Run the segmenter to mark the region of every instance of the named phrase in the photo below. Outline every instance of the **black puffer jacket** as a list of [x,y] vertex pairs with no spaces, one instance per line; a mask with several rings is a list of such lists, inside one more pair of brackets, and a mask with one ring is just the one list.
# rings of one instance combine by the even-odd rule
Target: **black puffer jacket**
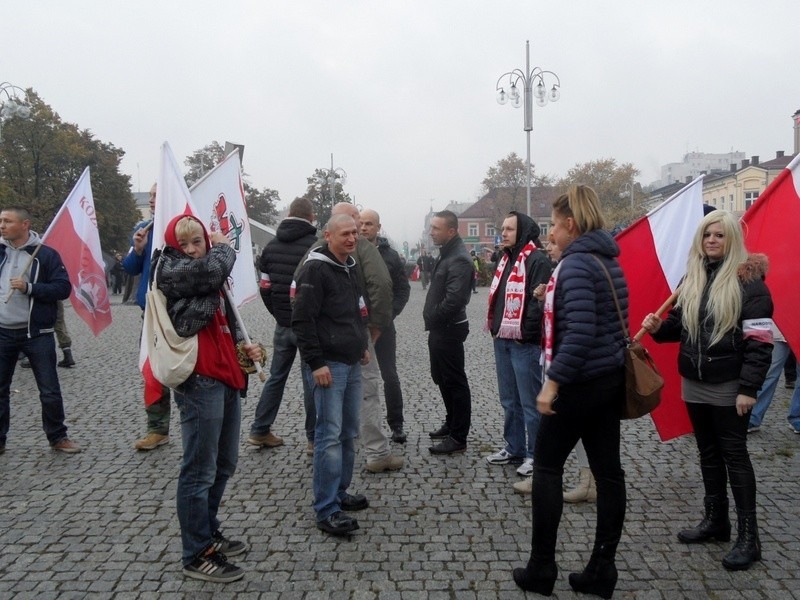
[[608,280],[592,254],[598,257],[609,271],[627,324],[628,300],[628,289],[622,270],[615,257],[619,255],[619,247],[609,233],[603,230],[595,230],[581,235],[570,244],[563,253],[555,290],[555,335],[553,359],[546,376],[560,384],[583,382],[610,374],[624,366],[624,356],[625,340]]
[[763,280],[767,269],[767,261],[765,255],[752,255],[739,267],[738,274],[742,290],[742,311],[737,327],[727,333],[723,339],[713,346],[709,346],[713,323],[705,308],[707,297],[717,269],[721,263],[709,263],[706,268],[708,278],[701,302],[700,319],[701,329],[699,338],[695,344],[690,343],[688,333],[682,326],[682,311],[679,306],[672,309],[653,338],[658,342],[680,341],[678,367],[680,375],[688,379],[710,383],[719,383],[739,379],[739,393],[755,398],[765,379],[771,363],[772,344],[762,336],[746,334],[745,330],[760,323],[759,331],[770,330],[773,305],[770,294]]
[[[536,247],[526,259],[526,287],[524,301],[521,342],[540,344],[541,337],[542,305],[533,296],[533,290],[540,284],[548,282],[552,269],[552,265],[546,254]],[[507,281],[519,254],[528,242],[538,238],[540,231],[538,226],[529,216],[513,211],[509,214],[517,216],[517,235],[518,241],[513,248],[505,248],[502,252],[509,256],[493,299],[493,304],[490,308],[491,320],[490,331],[492,336],[496,336],[501,324],[505,305],[504,301]]]
[[267,309],[275,318],[278,324],[284,327],[291,327],[292,308],[290,302],[290,290],[295,271],[308,250],[317,240],[315,227],[304,219],[293,217],[282,220],[277,229],[275,238],[269,242],[262,252],[259,263],[259,270],[269,277],[269,283],[265,285],[263,279],[260,288],[261,297]]
[[423,312],[425,330],[444,329],[455,323],[467,321],[466,307],[471,298],[472,284],[474,268],[469,254],[466,249],[460,236],[456,236],[440,248],[440,254],[434,266]]
[[397,251],[391,248],[387,239],[378,236],[377,241],[377,248],[386,265],[392,280],[392,289],[393,293],[392,304],[392,317],[395,318],[401,313],[408,301],[410,296],[410,284],[405,274],[403,264]]

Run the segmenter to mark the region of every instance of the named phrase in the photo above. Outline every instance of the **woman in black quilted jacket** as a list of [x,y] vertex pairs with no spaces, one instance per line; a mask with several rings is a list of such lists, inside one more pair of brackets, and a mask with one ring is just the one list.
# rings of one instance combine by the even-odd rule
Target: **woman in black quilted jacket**
[[652,313],[645,317],[642,326],[659,342],[680,341],[678,366],[682,379],[682,393],[695,434],[705,491],[705,515],[696,527],[678,532],[678,538],[685,543],[700,543],[712,540],[729,541],[731,532],[727,490],[729,480],[738,516],[738,537],[733,549],[723,558],[723,566],[730,570],[744,570],[761,557],[756,518],[756,480],[746,445],[749,415],[771,363],[773,302],[764,281],[767,265],[764,255],[748,255],[744,245],[741,226],[730,212],[715,210],[703,218],[694,237],[678,301],[664,321]]
[[537,408],[543,414],[534,453],[532,550],[527,567],[513,570],[514,580],[523,589],[550,596],[557,576],[555,550],[558,528],[563,506],[562,484],[564,463],[578,441],[582,439],[597,486],[597,524],[592,555],[584,571],[569,575],[569,584],[576,591],[611,597],[617,581],[615,557],[624,521],[626,497],[624,475],[620,462],[620,412],[624,399],[624,336],[610,283],[600,264],[609,272],[623,316],[627,322],[628,290],[622,271],[616,259],[620,249],[604,228],[604,220],[596,193],[588,186],[574,186],[554,201],[549,237],[562,251],[561,261],[553,273],[545,291],[543,324],[545,381],[537,398]]

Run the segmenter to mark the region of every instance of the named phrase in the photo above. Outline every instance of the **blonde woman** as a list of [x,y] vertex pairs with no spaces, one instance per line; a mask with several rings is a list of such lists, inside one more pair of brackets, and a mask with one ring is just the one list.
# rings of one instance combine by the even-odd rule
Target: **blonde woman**
[[664,321],[652,313],[646,316],[642,325],[659,342],[680,342],[678,366],[682,379],[682,393],[695,432],[705,493],[705,514],[698,526],[678,532],[678,539],[685,543],[701,543],[712,540],[729,541],[731,532],[727,490],[729,480],[738,516],[738,539],[722,562],[727,570],[743,570],[762,557],[756,519],[756,481],[747,448],[747,434],[749,415],[771,363],[773,302],[763,279],[766,272],[766,257],[746,253],[740,224],[730,212],[715,210],[703,218],[694,237],[679,299]]
[[514,581],[523,589],[546,595],[551,595],[558,572],[555,556],[558,528],[563,508],[563,465],[578,441],[582,439],[597,486],[598,504],[594,547],[591,558],[583,572],[570,574],[569,583],[573,590],[610,598],[617,583],[616,552],[624,521],[626,496],[624,474],[620,462],[620,410],[624,397],[624,337],[609,282],[596,260],[600,260],[610,273],[623,314],[627,316],[628,292],[623,273],[616,259],[620,249],[606,230],[596,193],[588,186],[573,186],[553,203],[550,238],[562,252],[561,260],[547,285],[543,310],[545,380],[537,399],[537,407],[542,415],[534,457],[532,526],[532,548],[527,567],[513,570]]

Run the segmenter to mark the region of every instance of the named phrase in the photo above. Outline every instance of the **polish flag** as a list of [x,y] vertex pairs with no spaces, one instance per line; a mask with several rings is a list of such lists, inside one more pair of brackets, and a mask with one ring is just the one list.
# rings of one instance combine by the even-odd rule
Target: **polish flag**
[[[702,176],[692,182],[615,237],[621,249],[619,260],[626,278],[629,290],[629,325],[632,337],[638,331],[645,316],[657,310],[675,290],[686,271],[687,259],[693,237],[702,217]],[[681,394],[681,379],[677,370],[678,343],[657,344],[647,335],[640,340],[653,357],[665,381],[661,403],[652,416],[661,440],[666,441],[693,431]]]
[[72,287],[70,301],[76,313],[90,328],[95,336],[111,324],[112,318],[98,228],[90,180],[90,170],[87,166],[78,181],[51,223],[41,240],[59,253],[68,273]]
[[773,319],[796,355],[800,357],[800,315],[797,310],[798,286],[800,279],[800,261],[797,257],[796,246],[793,242],[798,233],[797,226],[800,221],[800,153],[786,166],[741,218],[748,252],[767,254],[769,261],[769,269],[765,281],[771,293],[774,306]]
[[[157,181],[157,198],[154,210],[153,226],[149,234],[153,237],[152,250],[163,248],[165,230],[171,219],[180,214],[198,214],[193,208],[189,191],[174,155],[168,143],[164,142],[161,148],[161,157],[159,173]],[[154,377],[149,362],[145,340],[143,335],[140,344],[139,365],[144,381],[144,395],[145,405],[149,406],[160,399],[163,385]]]

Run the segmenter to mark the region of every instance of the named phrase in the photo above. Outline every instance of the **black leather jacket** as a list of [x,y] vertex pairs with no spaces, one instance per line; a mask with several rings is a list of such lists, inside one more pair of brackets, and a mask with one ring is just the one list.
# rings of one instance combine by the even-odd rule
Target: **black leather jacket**
[[471,297],[473,274],[474,270],[472,262],[460,236],[456,236],[440,248],[440,254],[434,266],[423,312],[425,330],[444,329],[453,324],[467,321],[466,307]]

